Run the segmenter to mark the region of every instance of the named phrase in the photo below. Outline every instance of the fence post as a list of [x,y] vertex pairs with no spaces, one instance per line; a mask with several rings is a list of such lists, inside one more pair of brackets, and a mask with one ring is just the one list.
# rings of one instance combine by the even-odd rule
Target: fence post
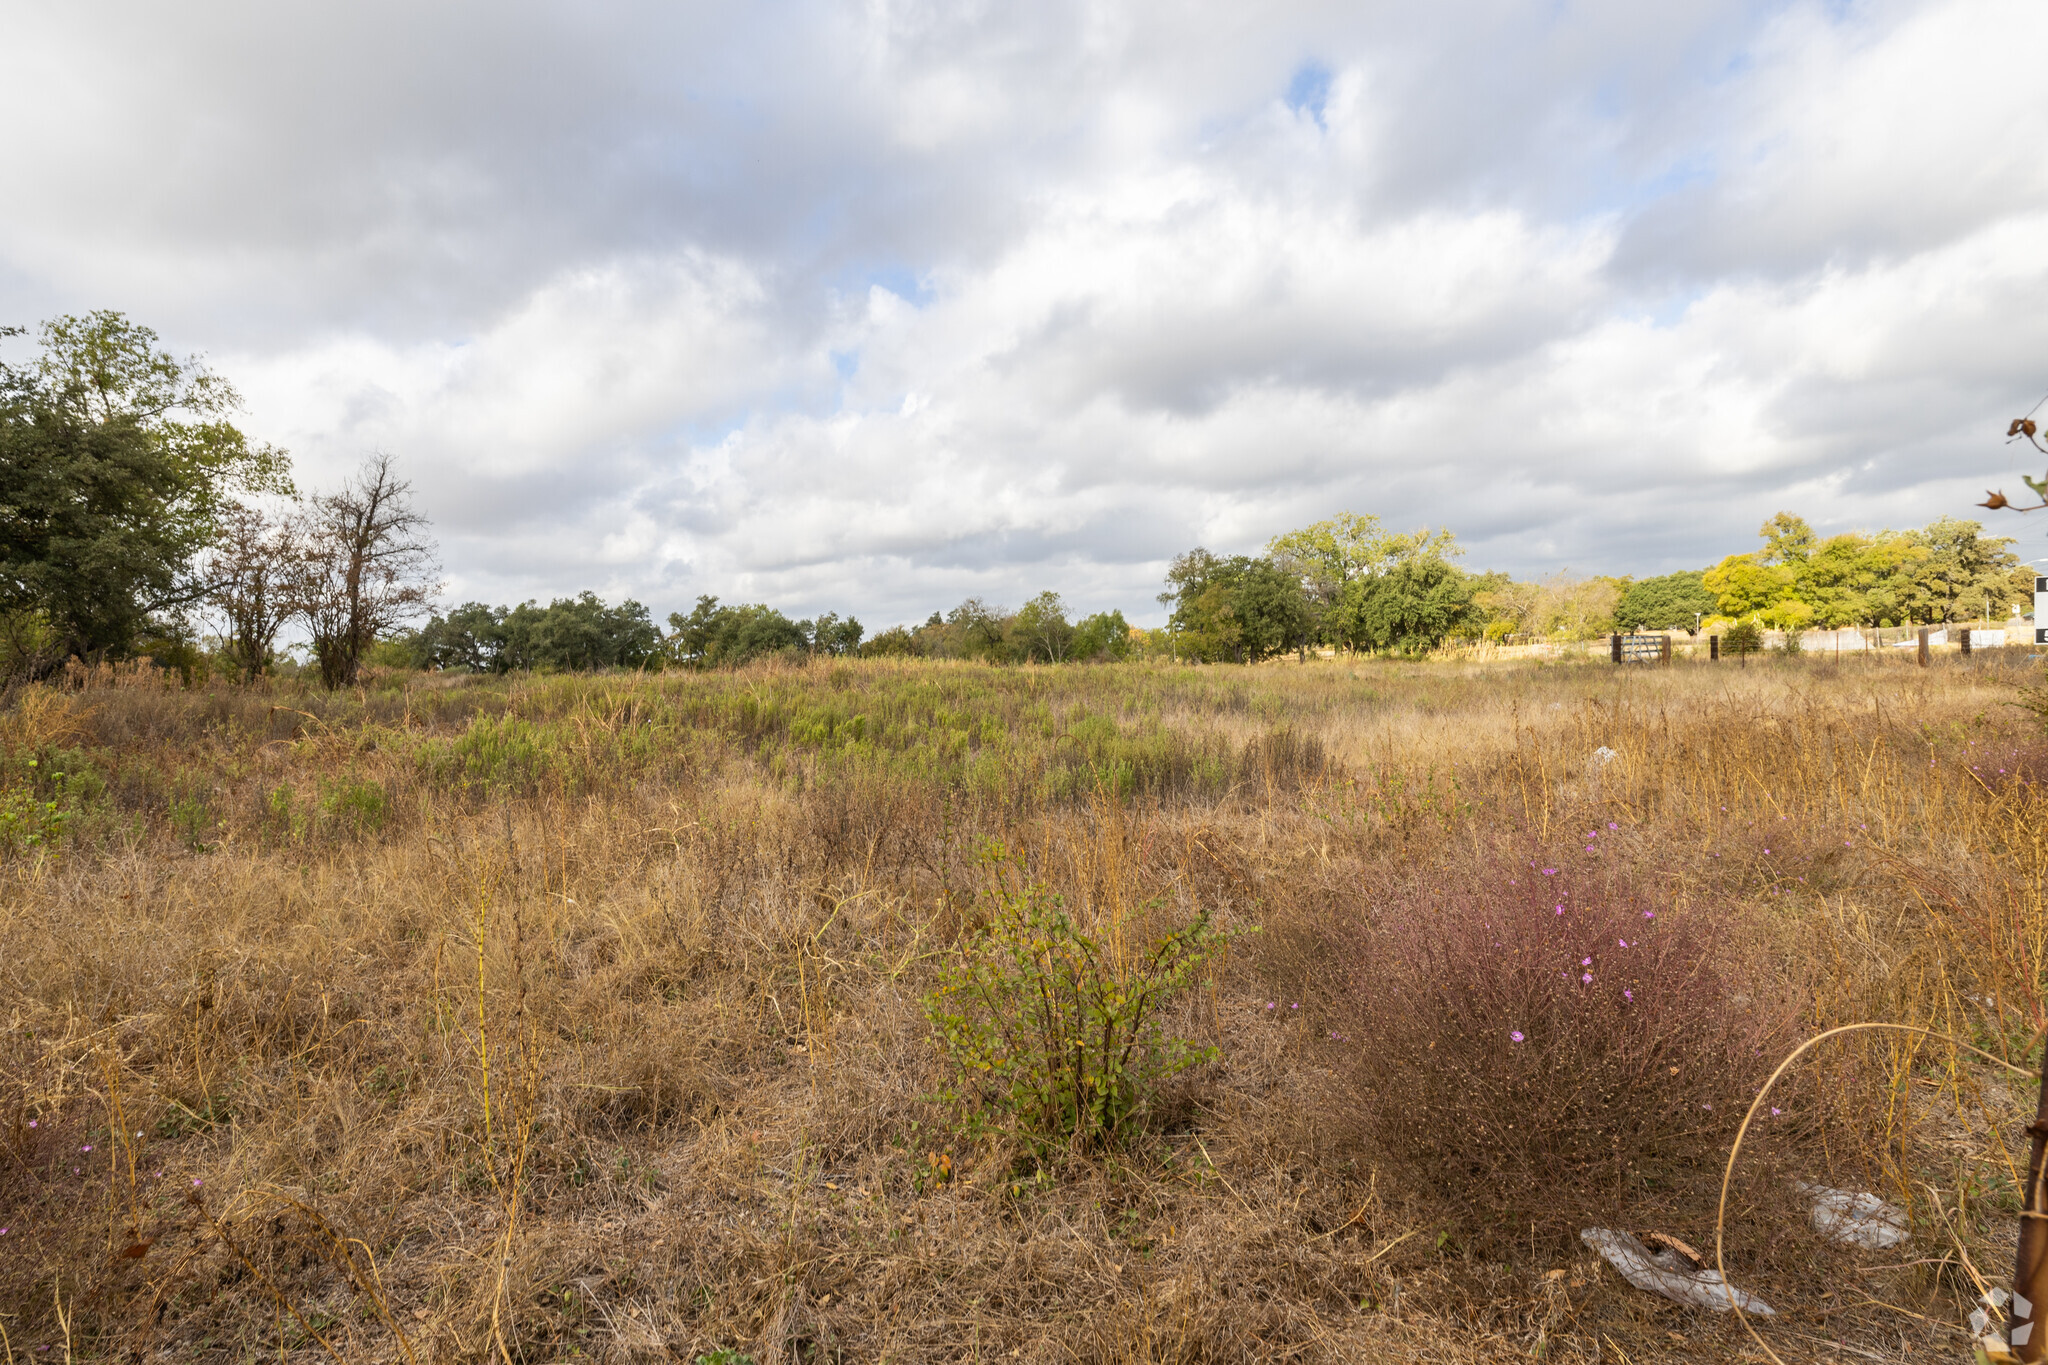
[[1616,664],[1621,663],[1623,658],[1622,636],[1618,633],[1610,635],[1611,659]]
[[1960,651],[1962,655],[1969,656],[1972,651],[1972,647],[1969,628],[1965,625],[1960,632]]
[[1673,654],[1672,638],[1668,632],[1661,637],[1660,648],[1660,663],[1667,666],[1672,662]]
[[1720,648],[1721,640],[1719,635],[1709,635],[1709,661],[1719,661],[1721,654]]
[[1917,637],[1918,649],[1918,663],[1922,668],[1930,666],[1930,628],[1924,626],[1918,629]]

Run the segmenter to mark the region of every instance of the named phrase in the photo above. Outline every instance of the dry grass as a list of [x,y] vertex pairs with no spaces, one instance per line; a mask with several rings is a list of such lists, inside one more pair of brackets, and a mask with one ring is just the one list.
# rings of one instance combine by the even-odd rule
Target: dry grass
[[[2036,722],[2008,706],[2023,671],[1987,656],[1922,671],[1900,661],[1779,661],[1620,672],[1605,664],[1015,670],[883,662],[720,675],[488,681],[391,677],[353,695],[118,687],[15,693],[0,720],[11,811],[35,796],[72,812],[61,841],[12,847],[0,883],[0,1325],[19,1358],[685,1359],[729,1347],[765,1360],[1436,1360],[1741,1358],[1734,1329],[1626,1288],[1568,1235],[1581,1215],[1709,1243],[1720,1136],[1710,1122],[1668,1152],[1656,1190],[1515,1191],[1498,1205],[1552,1209],[1526,1237],[1482,1229],[1488,1201],[1359,1118],[1400,1098],[1331,1041],[1383,969],[1352,951],[1362,926],[1406,924],[1514,857],[1548,856],[1618,876],[1795,1015],[1785,1030],[1871,1017],[1925,1023],[2016,1053],[2043,1018],[2044,850]],[[2033,1099],[1933,1044],[1858,1038],[1823,1055],[1770,1139],[1732,1235],[1731,1271],[1784,1310],[1773,1330],[1791,1359],[1837,1339],[1888,1358],[1950,1357],[1972,1271],[2001,1279],[2013,1231],[2011,1152]],[[1178,1011],[1177,1028],[1224,1055],[1162,1097],[1150,1129],[1123,1149],[1039,1164],[1001,1133],[971,1144],[929,1098],[945,1080],[919,1002],[944,954],[978,923],[982,844],[999,839],[1086,920],[1164,930],[1204,907],[1225,927],[1260,926]],[[1821,1244],[1774,1183],[1784,1171],[1885,1192],[1915,1214],[1910,1254],[1847,1254]]]

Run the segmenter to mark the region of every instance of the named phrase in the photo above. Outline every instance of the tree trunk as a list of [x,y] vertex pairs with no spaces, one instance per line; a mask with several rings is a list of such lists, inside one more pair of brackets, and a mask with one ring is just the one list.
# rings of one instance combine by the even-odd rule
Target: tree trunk
[[2010,1312],[2010,1337],[2017,1360],[2030,1363],[2048,1360],[2048,1330],[2040,1326],[2044,1307],[2048,1307],[2048,1200],[2044,1200],[2044,1158],[2048,1158],[2048,1047],[2044,1047],[2042,1084],[2035,1121],[2028,1130],[2032,1138],[2013,1286],[2014,1299]]

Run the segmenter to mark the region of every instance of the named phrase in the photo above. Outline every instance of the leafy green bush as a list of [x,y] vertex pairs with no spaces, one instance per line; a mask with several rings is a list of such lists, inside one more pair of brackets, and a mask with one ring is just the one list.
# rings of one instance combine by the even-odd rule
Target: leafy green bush
[[993,892],[989,925],[959,951],[923,1004],[957,1078],[943,1097],[978,1114],[1007,1115],[1033,1144],[1105,1144],[1132,1128],[1166,1079],[1216,1057],[1217,1049],[1166,1036],[1162,1008],[1190,983],[1196,971],[1234,935],[1213,926],[1206,912],[1145,950],[1124,955],[1075,924],[1057,897],[1035,882],[1016,889],[1002,878]]
[[328,823],[349,838],[381,830],[390,814],[390,802],[386,791],[377,784],[357,779],[330,782],[323,779],[320,809]]
[[0,794],[0,848],[8,851],[53,846],[61,841],[69,820],[63,801],[67,779],[62,772],[52,774],[51,781],[57,793],[55,799],[40,799],[33,784],[39,767],[39,760],[29,759],[26,766],[29,770],[29,781],[11,786]]
[[1729,628],[1722,639],[1722,653],[1730,655],[1741,656],[1760,652],[1763,647],[1762,633],[1752,621],[1740,621]]

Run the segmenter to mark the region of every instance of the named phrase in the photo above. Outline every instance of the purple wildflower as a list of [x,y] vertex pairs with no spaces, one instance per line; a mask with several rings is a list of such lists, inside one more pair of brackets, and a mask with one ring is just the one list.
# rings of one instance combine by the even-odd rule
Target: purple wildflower
[[1520,1043],[1524,1041],[1524,1035],[1520,1030],[1511,1031],[1510,1036],[1511,1041],[1515,1043]]

